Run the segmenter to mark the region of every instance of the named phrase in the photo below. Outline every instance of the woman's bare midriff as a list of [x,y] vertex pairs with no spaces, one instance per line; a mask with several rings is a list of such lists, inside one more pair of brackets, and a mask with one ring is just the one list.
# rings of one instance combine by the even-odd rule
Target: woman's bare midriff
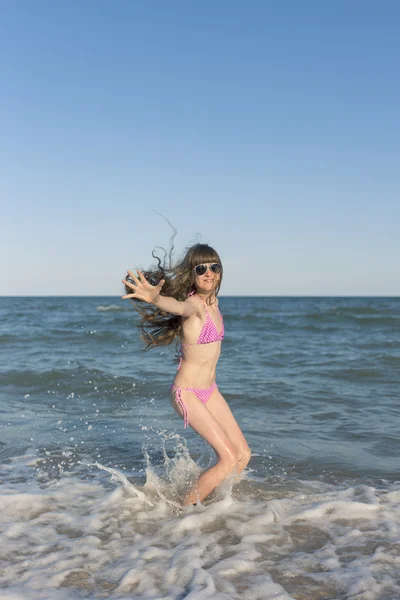
[[221,347],[220,341],[207,344],[184,346],[182,348],[182,364],[174,379],[174,385],[181,387],[208,388],[215,382],[216,374],[216,367],[220,355]]

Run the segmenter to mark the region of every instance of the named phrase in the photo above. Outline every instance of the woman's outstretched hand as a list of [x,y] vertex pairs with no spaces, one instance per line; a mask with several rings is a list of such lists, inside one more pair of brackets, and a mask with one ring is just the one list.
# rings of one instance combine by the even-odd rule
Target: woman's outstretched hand
[[137,276],[134,275],[133,272],[128,270],[128,274],[131,281],[126,280],[122,280],[123,283],[132,290],[132,293],[122,296],[122,299],[133,299],[142,300],[148,303],[153,303],[159,296],[162,288],[166,280],[162,280],[155,286],[151,285],[146,279],[140,270],[137,270]]

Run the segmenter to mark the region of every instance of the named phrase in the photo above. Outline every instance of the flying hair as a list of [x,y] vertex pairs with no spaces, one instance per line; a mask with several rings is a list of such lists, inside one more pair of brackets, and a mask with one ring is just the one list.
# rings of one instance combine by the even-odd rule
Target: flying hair
[[[156,286],[163,278],[165,282],[160,295],[172,297],[179,301],[184,301],[195,289],[193,277],[193,270],[195,266],[205,263],[221,262],[219,255],[212,247],[207,244],[198,243],[186,249],[184,256],[176,262],[173,261],[174,240],[178,232],[170,222],[166,219],[173,230],[173,234],[170,239],[170,248],[167,252],[163,247],[156,246],[151,253],[157,264],[142,272],[149,283]],[[157,306],[132,298],[134,307],[141,318],[138,325],[141,337],[146,345],[145,350],[158,346],[166,346],[172,343],[181,333],[182,317],[161,311]],[[222,270],[215,294],[218,295],[222,278]],[[125,286],[127,294],[133,293],[131,289]],[[158,250],[163,254],[160,258]]]

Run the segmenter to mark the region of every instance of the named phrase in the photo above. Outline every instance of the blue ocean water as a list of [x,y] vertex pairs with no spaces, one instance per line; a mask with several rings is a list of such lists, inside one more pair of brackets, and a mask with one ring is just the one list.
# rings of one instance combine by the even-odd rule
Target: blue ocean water
[[400,298],[220,298],[226,331],[218,373],[218,385],[242,427],[253,453],[247,473],[239,483],[228,482],[201,507],[182,511],[178,501],[199,470],[213,463],[213,452],[192,430],[186,430],[168,401],[168,390],[176,369],[175,348],[157,348],[144,354],[136,329],[137,317],[129,304],[114,298],[0,298],[0,388],[1,530],[3,535],[0,586],[9,598],[104,598],[323,599],[392,600],[400,598],[400,469],[399,465],[400,383]]

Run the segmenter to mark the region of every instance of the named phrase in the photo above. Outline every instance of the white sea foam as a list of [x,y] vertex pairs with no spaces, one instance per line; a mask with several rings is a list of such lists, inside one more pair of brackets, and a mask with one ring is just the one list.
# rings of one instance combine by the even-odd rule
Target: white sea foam
[[125,308],[121,306],[115,305],[100,305],[98,306],[97,307],[97,311],[102,312],[120,312],[125,310]]
[[[198,507],[181,508],[179,498],[199,471],[183,446],[175,461],[166,457],[164,472],[157,475],[149,461],[147,468],[147,483],[143,486],[133,483],[120,470],[97,464],[97,469],[83,464],[77,473],[64,473],[60,479],[40,483],[32,478],[29,493],[22,493],[7,468],[2,471],[10,483],[4,483],[0,495],[0,521],[2,533],[0,555],[5,566],[0,575],[1,599],[61,600],[73,598],[181,598],[222,600],[275,600],[337,598],[353,600],[387,600],[400,597],[400,491],[394,485],[382,491],[369,486],[336,487],[316,482],[268,479],[263,481],[245,480],[231,490],[230,485],[224,486],[213,499]],[[24,473],[32,462],[27,458],[24,463]],[[14,477],[18,470],[18,463],[14,462]]]

